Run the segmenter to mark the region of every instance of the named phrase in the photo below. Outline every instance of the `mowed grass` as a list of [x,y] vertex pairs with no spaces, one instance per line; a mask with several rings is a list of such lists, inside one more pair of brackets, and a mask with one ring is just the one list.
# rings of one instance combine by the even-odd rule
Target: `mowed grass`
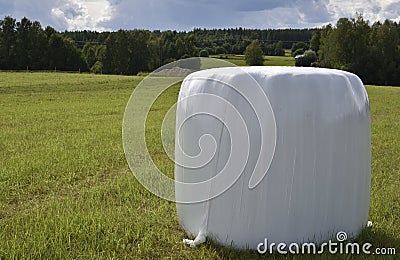
[[[165,258],[199,259],[255,258],[259,255],[254,251],[242,251],[221,247],[209,241],[197,248],[189,248],[180,241],[187,236],[179,226],[174,203],[160,199],[144,189],[130,172],[125,159],[122,144],[121,129],[124,110],[132,91],[142,78],[137,77],[54,73],[0,73],[0,258],[39,259],[71,258],[78,259],[107,259]],[[357,240],[371,243],[376,247],[393,247],[400,251],[400,136],[400,88],[367,86],[371,102],[373,169],[370,218],[374,227],[365,230]],[[158,140],[159,133],[156,126],[162,116],[176,101],[179,87],[175,85],[163,94],[155,104],[148,120],[148,144],[158,166],[173,174],[173,163],[156,148],[162,144]],[[275,254],[271,258],[282,258]]]
[[[264,65],[267,66],[294,66],[295,64],[295,60],[293,57],[289,56],[264,56]],[[224,60],[232,63],[238,66],[246,66],[246,61],[245,63],[244,55],[225,54],[223,55],[213,55],[209,57],[222,59]]]

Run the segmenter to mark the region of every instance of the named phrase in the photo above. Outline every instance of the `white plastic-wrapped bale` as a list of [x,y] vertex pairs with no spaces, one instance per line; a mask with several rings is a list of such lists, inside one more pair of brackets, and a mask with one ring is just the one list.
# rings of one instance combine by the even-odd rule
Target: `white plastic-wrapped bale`
[[180,223],[188,235],[196,237],[195,241],[185,240],[194,247],[209,237],[224,245],[254,249],[267,238],[270,242],[287,244],[309,242],[321,243],[334,238],[337,232],[342,231],[355,237],[368,222],[371,170],[370,121],[368,96],[360,79],[355,75],[344,71],[315,68],[269,67],[234,67],[203,70],[186,76],[181,88],[177,110],[176,153],[175,180],[186,183],[201,184],[191,188],[176,186],[177,211]]

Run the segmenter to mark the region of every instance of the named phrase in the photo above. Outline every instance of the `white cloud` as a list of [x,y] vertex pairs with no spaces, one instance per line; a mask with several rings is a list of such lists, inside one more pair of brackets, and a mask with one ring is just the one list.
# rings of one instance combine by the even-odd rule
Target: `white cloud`
[[20,19],[25,16],[32,20],[40,21],[43,26],[49,25],[59,30],[80,30],[87,29],[98,30],[113,29],[101,26],[100,24],[112,18],[112,9],[109,2],[106,0],[40,0],[36,1],[24,0],[16,0],[12,1],[8,0],[0,0],[0,19],[7,15],[9,15],[17,19]]
[[356,12],[363,13],[364,17],[372,22],[379,20],[389,19],[400,20],[400,0],[394,0],[295,0],[198,0],[194,1],[186,0],[55,0],[39,0],[35,1],[27,0],[0,0],[0,16],[10,15],[18,19],[25,16],[32,20],[38,20],[45,26],[49,25],[54,27],[58,30],[111,30],[139,28],[144,29],[159,29],[190,30],[194,27],[219,28],[234,27],[265,28],[299,28],[320,26],[329,23],[335,23],[339,17],[354,17]]
[[378,21],[382,21],[386,19],[400,19],[400,1],[386,0],[355,0],[351,1],[339,0],[330,0],[327,6],[328,8],[334,15],[335,20],[341,17],[353,17],[357,13],[363,14],[364,18],[372,22]]
[[52,16],[57,20],[62,23],[66,25],[66,30],[81,30],[88,29],[102,31],[110,28],[105,28],[99,25],[101,23],[110,20],[112,17],[112,10],[108,1],[104,0],[97,1],[95,0],[90,1],[80,0],[71,0],[60,3],[55,7],[51,9]]

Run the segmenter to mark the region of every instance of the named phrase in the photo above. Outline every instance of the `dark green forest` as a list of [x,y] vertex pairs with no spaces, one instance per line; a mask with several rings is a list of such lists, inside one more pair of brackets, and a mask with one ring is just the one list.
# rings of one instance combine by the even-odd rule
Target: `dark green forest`
[[59,32],[49,26],[43,28],[39,22],[24,18],[19,21],[8,16],[0,21],[0,70],[53,70],[132,75],[142,72],[149,72],[164,64],[187,57],[230,54],[244,54],[247,48],[254,40],[258,40],[264,55],[275,56],[285,56],[285,49],[292,49],[292,54],[300,54],[309,49],[315,51],[318,57],[314,66],[342,69],[355,73],[367,84],[400,85],[400,27],[398,23],[387,20],[383,23],[377,22],[371,25],[359,15],[352,19],[342,18],[334,25],[329,25],[322,28],[306,29],[246,29],[242,28],[222,29],[202,29],[198,28],[188,32],[135,30],[121,30],[114,32],[74,31]]

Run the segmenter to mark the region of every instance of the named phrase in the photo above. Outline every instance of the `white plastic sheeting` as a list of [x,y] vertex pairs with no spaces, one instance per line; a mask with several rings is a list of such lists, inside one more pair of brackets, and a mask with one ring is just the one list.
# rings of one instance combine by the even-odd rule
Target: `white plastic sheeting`
[[321,243],[333,238],[340,230],[355,237],[368,222],[371,170],[370,123],[368,96],[360,79],[353,74],[337,70],[313,68],[269,67],[233,67],[204,70],[189,75],[182,84],[177,109],[176,153],[175,180],[187,183],[204,183],[202,189],[184,189],[177,186],[175,193],[177,201],[190,201],[194,203],[177,203],[177,210],[180,223],[186,232],[197,239],[183,241],[194,246],[205,241],[207,236],[224,245],[254,249],[266,239],[272,243],[312,242]]

